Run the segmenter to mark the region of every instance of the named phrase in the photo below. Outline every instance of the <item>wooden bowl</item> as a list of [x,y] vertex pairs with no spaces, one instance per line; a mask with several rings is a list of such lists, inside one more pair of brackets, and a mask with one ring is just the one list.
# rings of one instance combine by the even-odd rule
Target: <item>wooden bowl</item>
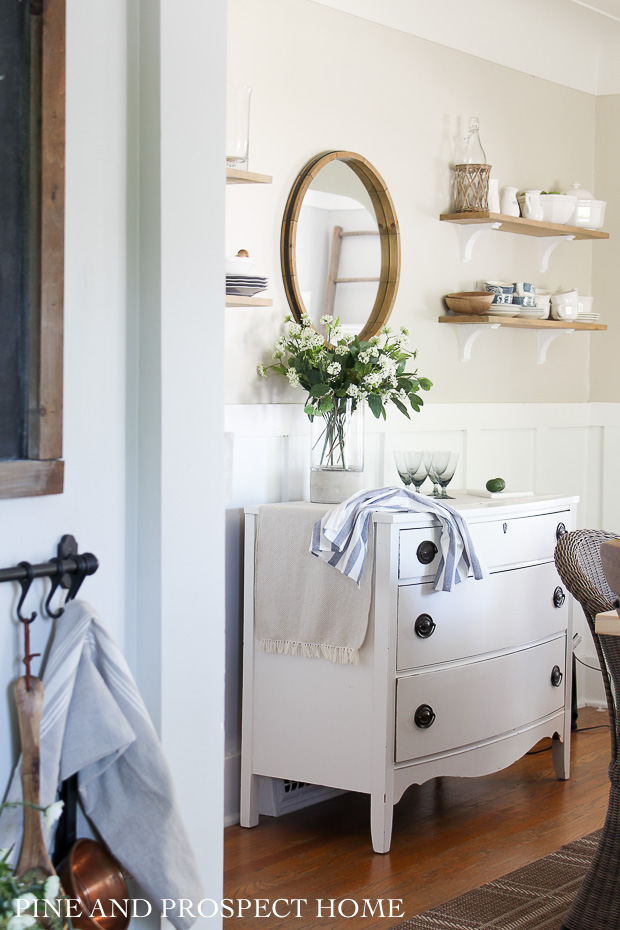
[[491,305],[494,298],[494,294],[486,291],[476,291],[472,292],[463,292],[446,295],[444,299],[446,304],[449,309],[456,313],[478,315],[488,314],[491,310]]

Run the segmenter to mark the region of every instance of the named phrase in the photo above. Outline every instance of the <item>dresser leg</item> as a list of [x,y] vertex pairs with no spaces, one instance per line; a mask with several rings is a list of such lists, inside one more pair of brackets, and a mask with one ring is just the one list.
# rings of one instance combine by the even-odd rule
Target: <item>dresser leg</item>
[[556,775],[559,780],[568,780],[570,773],[570,740],[561,741],[558,737],[554,737],[552,741],[552,754],[554,767]]
[[371,825],[371,833],[373,849],[376,853],[386,853],[390,851],[393,815],[393,804],[390,797],[387,797],[385,793],[379,794],[371,794],[371,809],[370,813]]
[[241,783],[240,802],[240,824],[244,827],[253,827],[257,825],[259,820],[258,805],[259,786],[258,775],[252,774],[245,776],[242,771]]

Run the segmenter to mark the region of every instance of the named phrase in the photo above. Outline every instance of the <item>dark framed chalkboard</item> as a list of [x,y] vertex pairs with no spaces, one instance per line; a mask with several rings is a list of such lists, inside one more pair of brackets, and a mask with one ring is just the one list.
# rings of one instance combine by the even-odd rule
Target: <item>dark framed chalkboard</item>
[[28,5],[17,0],[0,0],[0,460],[26,458],[26,440],[29,298],[30,79],[30,14]]
[[59,493],[63,490],[62,431],[62,384],[64,213],[65,0],[0,0],[0,498]]

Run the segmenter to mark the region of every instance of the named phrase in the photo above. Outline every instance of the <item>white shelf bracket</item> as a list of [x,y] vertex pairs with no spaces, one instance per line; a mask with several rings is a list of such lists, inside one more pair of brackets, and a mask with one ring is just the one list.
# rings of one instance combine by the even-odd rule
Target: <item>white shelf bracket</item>
[[571,334],[575,332],[575,329],[569,328],[551,331],[547,329],[539,329],[537,333],[537,364],[541,365],[546,362],[548,349],[552,342],[559,337],[565,334]]
[[458,326],[459,344],[459,358],[461,362],[468,362],[471,358],[471,352],[472,346],[481,332],[500,328],[501,324],[497,323],[489,324],[461,324]]
[[560,243],[565,241],[574,240],[575,235],[568,235],[562,236],[542,237],[538,239],[539,259],[539,268],[540,272],[547,272],[549,265],[549,259],[553,251]]
[[489,230],[495,230],[501,227],[501,222],[480,222],[482,223],[469,224],[460,226],[460,234],[461,262],[468,264],[471,260],[474,246],[480,236],[485,232]]

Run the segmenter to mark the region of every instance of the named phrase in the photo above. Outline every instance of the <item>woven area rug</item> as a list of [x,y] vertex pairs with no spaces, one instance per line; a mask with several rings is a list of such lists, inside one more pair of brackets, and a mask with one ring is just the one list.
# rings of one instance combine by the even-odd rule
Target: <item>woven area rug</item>
[[558,851],[423,914],[413,917],[398,925],[392,930],[560,930],[562,922],[588,868],[599,840],[600,830],[565,846]]

